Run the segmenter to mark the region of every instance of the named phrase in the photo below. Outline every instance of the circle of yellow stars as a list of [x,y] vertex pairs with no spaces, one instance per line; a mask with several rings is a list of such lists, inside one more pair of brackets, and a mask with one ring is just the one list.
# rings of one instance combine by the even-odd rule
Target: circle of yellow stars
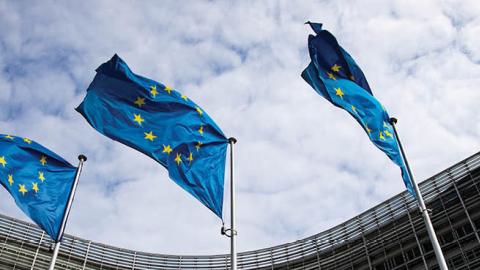
[[[378,131],[378,136],[377,138],[382,141],[385,141],[389,138],[393,138],[393,134],[389,131],[390,127],[385,121],[383,124],[384,130],[382,130]],[[336,81],[337,79],[335,74],[339,74],[339,73],[342,68],[341,66],[335,63],[334,65],[329,68],[331,72],[327,71],[326,73],[328,78]],[[334,88],[335,94],[337,96],[342,100],[344,100],[344,96],[345,94],[343,90],[339,87],[335,87],[337,88]],[[351,112],[356,115],[359,116],[359,112],[358,110],[354,105],[350,105]],[[372,129],[369,128],[368,125],[364,124],[364,128],[368,135],[372,137]],[[355,77],[351,75],[350,80],[354,81]]]
[[[18,184],[18,192],[24,196],[29,192],[27,184]],[[8,158],[2,154],[0,157],[0,168],[6,168],[8,164]],[[13,187],[15,183],[14,174],[7,174],[7,180],[8,186]],[[31,182],[31,189],[36,195],[40,190],[38,182]],[[38,181],[39,179],[43,184],[47,179],[43,171],[38,171]],[[38,161],[42,166],[46,166],[47,162],[47,158],[45,155],[41,155]],[[6,135],[2,138],[9,140],[14,141],[15,137],[10,135]],[[27,138],[21,138],[24,143],[30,144],[33,142]]]
[[[179,166],[184,160],[189,162],[189,165],[194,159],[193,152],[189,152],[187,156],[183,157],[181,153],[175,153],[175,157],[174,160]],[[141,127],[146,123],[148,119],[143,118],[140,111],[139,113],[133,113],[132,121]],[[154,142],[158,137],[152,130],[143,131],[144,139],[150,142]],[[138,96],[133,102],[134,106],[142,110],[146,104],[146,98]],[[155,100],[160,93],[157,85],[155,84],[148,88],[148,91],[152,99]],[[174,151],[171,145],[163,145],[162,153],[169,155]],[[173,91],[175,93],[174,89],[167,85],[162,88],[165,94],[171,95]],[[195,110],[199,116],[203,116],[204,112],[199,106],[195,106]],[[203,143],[199,141],[195,144],[195,148],[197,152],[201,150]],[[204,125],[200,125],[197,131],[200,136],[203,136],[204,132]],[[189,100],[187,96],[183,94],[180,94],[180,98],[186,102]]]

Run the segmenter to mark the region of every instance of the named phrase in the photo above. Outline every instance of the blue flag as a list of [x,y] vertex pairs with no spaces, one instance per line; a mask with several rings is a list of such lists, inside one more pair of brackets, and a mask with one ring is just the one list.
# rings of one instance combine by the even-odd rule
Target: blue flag
[[86,97],[77,109],[96,130],[110,138],[133,148],[149,156],[168,169],[169,177],[206,206],[221,218],[222,214],[226,149],[228,141],[222,131],[204,111],[186,96],[165,85],[144,77],[134,74],[123,60],[115,54],[109,61],[103,64],[96,70],[97,74],[88,88]]
[[366,132],[372,142],[381,150],[396,164],[401,168],[402,176],[407,189],[411,194],[415,196],[414,190],[399,149],[399,146],[392,127],[388,113],[379,101],[374,97],[365,77],[363,73],[353,59],[338,43],[334,36],[327,31],[321,29],[321,24],[309,22],[316,35],[310,35],[308,39],[308,45],[311,61],[306,69],[302,72],[302,76],[312,87],[315,91],[336,106],[345,110],[353,116]]
[[60,229],[74,180],[76,168],[59,156],[37,143],[27,138],[23,138],[0,134],[0,184],[5,187],[14,199],[19,208],[28,216],[55,241],[61,233]]

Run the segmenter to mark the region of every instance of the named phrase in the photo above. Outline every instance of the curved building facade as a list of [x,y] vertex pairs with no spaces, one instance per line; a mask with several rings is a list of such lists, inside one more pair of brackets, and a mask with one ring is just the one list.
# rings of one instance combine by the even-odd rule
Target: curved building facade
[[[408,193],[403,192],[359,215],[326,231],[294,242],[272,247],[238,254],[238,265],[240,269],[317,269],[330,270],[365,269],[374,270],[397,269],[438,269],[432,247],[414,199]],[[480,269],[480,171],[480,152],[431,177],[420,184],[427,206],[431,211],[432,221],[450,269]],[[230,255],[196,256],[188,256],[153,254],[118,248],[66,235],[62,243],[56,269],[132,269],[228,269]],[[0,269],[48,269],[51,256],[52,241],[34,225],[5,216],[0,215]]]

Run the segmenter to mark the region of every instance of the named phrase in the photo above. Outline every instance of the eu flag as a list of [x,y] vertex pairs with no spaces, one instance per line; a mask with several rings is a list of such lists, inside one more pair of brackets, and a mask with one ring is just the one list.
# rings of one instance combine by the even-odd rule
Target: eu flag
[[379,101],[374,97],[366,79],[363,73],[353,59],[338,43],[334,36],[326,30],[322,30],[322,24],[308,22],[316,34],[315,36],[309,34],[308,45],[311,61],[306,69],[302,72],[302,76],[312,87],[315,91],[336,106],[345,110],[353,116],[366,132],[372,142],[381,150],[396,164],[401,168],[402,176],[407,189],[415,197],[415,193],[399,149],[398,143],[393,130],[388,113]]
[[103,64],[96,70],[97,74],[88,88],[86,97],[77,109],[85,118],[93,128],[110,138],[133,148],[149,156],[168,169],[169,177],[206,206],[221,218],[222,214],[226,149],[228,141],[223,133],[206,112],[194,103],[191,99],[168,86],[133,73],[125,62],[115,54],[109,61]]
[[0,184],[5,187],[14,199],[19,208],[28,216],[54,240],[57,240],[60,233],[60,229],[74,180],[76,168],[59,156],[37,143],[27,138],[16,137],[9,135],[0,135]]

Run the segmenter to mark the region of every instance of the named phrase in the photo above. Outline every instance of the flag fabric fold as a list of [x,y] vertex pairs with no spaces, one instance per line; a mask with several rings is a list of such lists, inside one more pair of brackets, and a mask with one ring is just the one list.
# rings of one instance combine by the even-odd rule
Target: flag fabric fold
[[41,145],[27,138],[23,138],[9,135],[0,135],[0,184],[9,192],[20,209],[54,240],[58,239],[63,218],[71,191],[75,176],[76,168],[59,156]]
[[302,73],[302,78],[319,94],[336,106],[345,110],[356,119],[365,131],[374,145],[384,152],[391,160],[401,168],[402,177],[408,191],[415,196],[415,193],[404,162],[401,155],[398,143],[393,130],[388,113],[383,106],[374,96],[362,71],[352,58],[338,43],[335,37],[327,31],[322,29],[322,24],[308,22],[314,31],[316,35],[309,35],[308,40],[308,47],[311,61],[307,67]]
[[91,126],[104,135],[135,149],[149,156],[168,169],[170,178],[211,210],[222,219],[225,161],[228,141],[222,131],[207,114],[188,97],[178,92],[171,87],[147,78],[134,74],[127,65],[118,55],[114,55],[111,59],[96,69],[97,74],[87,90],[87,95],[77,109],[85,118]]

